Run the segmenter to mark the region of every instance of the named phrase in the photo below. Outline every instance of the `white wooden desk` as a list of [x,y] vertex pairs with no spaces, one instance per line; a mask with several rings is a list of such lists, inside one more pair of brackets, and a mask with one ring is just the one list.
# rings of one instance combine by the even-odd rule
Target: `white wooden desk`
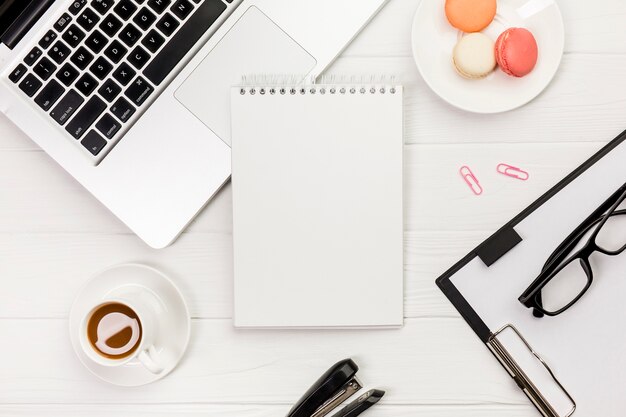
[[[232,279],[231,186],[227,186],[173,246],[159,252],[148,248],[9,122],[0,117],[0,416],[162,416],[281,417],[317,376],[335,361],[352,355],[362,367],[360,374],[364,382],[383,386],[389,391],[382,404],[368,413],[373,417],[522,417],[539,416],[439,291],[433,281],[453,263],[626,127],[626,3],[622,0],[559,0],[566,26],[566,51],[559,73],[550,87],[537,99],[521,109],[501,115],[481,116],[455,110],[436,97],[420,78],[411,57],[410,30],[418,0],[392,0],[335,63],[332,72],[348,74],[394,74],[406,87],[406,148],[405,327],[401,330],[367,331],[236,331],[231,327]],[[131,261],[150,263],[171,275],[184,292],[193,316],[193,337],[186,357],[171,375],[152,385],[134,389],[119,389],[96,380],[75,358],[68,339],[67,314],[75,294],[93,273],[110,265]],[[484,196],[473,196],[456,171],[463,163],[471,166],[485,188]],[[505,178],[494,171],[498,162],[517,164],[531,171],[528,183]]]

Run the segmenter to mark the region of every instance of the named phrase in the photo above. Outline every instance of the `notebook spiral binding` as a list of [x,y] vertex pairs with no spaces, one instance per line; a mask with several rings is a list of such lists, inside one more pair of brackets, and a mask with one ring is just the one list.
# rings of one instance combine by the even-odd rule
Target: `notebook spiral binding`
[[283,96],[325,94],[335,95],[358,94],[396,94],[400,88],[395,84],[395,76],[348,76],[326,75],[319,77],[312,76],[308,78],[301,75],[270,75],[263,74],[243,76],[240,88],[240,95],[283,95]]

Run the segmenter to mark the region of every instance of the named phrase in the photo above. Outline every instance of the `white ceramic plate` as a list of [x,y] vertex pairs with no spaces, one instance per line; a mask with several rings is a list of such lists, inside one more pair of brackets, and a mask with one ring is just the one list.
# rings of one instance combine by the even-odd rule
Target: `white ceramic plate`
[[[71,309],[69,318],[70,338],[77,356],[89,371],[99,378],[114,385],[130,387],[144,385],[161,379],[173,370],[182,358],[189,343],[191,322],[187,306],[181,292],[169,278],[156,269],[140,264],[125,264],[108,269],[95,276],[81,289]],[[97,364],[87,357],[80,346],[79,337],[80,326],[82,319],[93,306],[105,300],[132,290],[136,286],[141,286],[151,291],[160,304],[158,333],[155,343],[160,358],[164,366],[164,371],[157,375],[150,372],[136,360],[119,367],[108,367]]]
[[412,46],[414,58],[421,75],[432,90],[451,105],[467,111],[479,113],[496,113],[512,110],[529,102],[542,92],[549,84],[556,73],[560,64],[564,47],[564,28],[561,13],[554,0],[498,0],[497,15],[492,24],[483,31],[495,41],[500,34],[509,27],[524,27],[532,32],[538,43],[538,62],[533,72],[522,78],[511,77],[498,69],[484,79],[476,80],[463,79],[456,71],[452,62],[452,51],[458,40],[464,34],[449,24],[444,12],[445,0],[422,0],[414,19],[412,33]]

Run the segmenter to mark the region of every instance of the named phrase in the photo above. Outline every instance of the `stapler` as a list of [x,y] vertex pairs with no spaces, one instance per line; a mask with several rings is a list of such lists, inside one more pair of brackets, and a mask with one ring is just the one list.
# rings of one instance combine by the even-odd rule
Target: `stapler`
[[[335,364],[318,379],[292,408],[287,417],[325,417],[344,403],[364,387],[355,376],[359,369],[356,363],[351,359],[345,359]],[[336,413],[333,417],[356,417],[379,401],[386,392],[374,389],[362,394],[355,400]]]

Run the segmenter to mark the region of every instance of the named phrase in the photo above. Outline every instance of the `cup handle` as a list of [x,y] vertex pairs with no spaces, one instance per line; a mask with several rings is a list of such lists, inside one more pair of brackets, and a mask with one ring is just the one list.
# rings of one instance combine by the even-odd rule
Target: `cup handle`
[[158,354],[153,344],[150,347],[142,351],[138,356],[139,361],[143,364],[146,369],[155,374],[160,374],[164,370],[163,366],[159,364],[155,358]]

